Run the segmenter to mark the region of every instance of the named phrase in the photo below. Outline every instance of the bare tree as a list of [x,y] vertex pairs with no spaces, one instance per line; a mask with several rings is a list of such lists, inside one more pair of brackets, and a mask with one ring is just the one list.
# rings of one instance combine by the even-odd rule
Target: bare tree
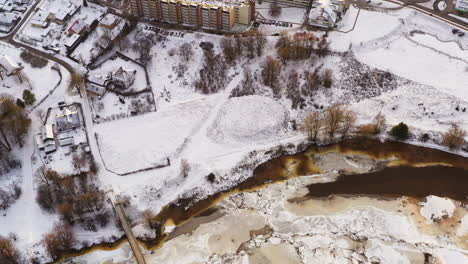
[[73,216],[72,207],[70,204],[65,202],[66,203],[62,203],[57,206],[57,209],[59,213],[62,217],[68,224],[72,224],[73,220]]
[[157,220],[157,218],[153,211],[150,210],[150,209],[146,209],[148,210],[143,211],[142,215],[144,223],[151,229],[154,230],[158,229],[160,227],[160,223]]
[[255,37],[253,31],[250,31],[245,34],[246,35],[242,38],[243,40],[243,44],[247,51],[247,57],[251,59],[255,57],[256,51],[256,42]]
[[330,88],[332,86],[333,82],[333,71],[330,69],[325,69],[324,73],[323,71],[322,73],[322,77],[323,83],[326,88]]
[[341,132],[342,140],[343,140],[347,137],[348,133],[355,125],[357,120],[357,116],[355,112],[350,110],[345,110],[343,116],[343,123],[341,128]]
[[179,52],[182,58],[185,62],[189,62],[191,59],[193,55],[193,51],[192,47],[189,43],[185,43],[181,45],[179,49]]
[[74,234],[70,225],[61,223],[56,223],[52,231],[48,234],[43,237],[43,242],[45,243],[47,250],[50,255],[54,260],[58,259],[61,255],[72,248],[76,241]]
[[273,58],[274,57],[268,56],[262,66],[262,70],[261,74],[262,76],[263,82],[265,85],[270,87],[275,95],[279,95],[280,91],[280,86],[278,80],[279,80],[282,68],[280,61]]
[[251,72],[250,68],[246,67],[244,69],[244,77],[240,84],[234,89],[232,91],[230,97],[239,97],[244,96],[251,95],[255,94],[256,86],[254,82],[254,79]]
[[23,257],[18,249],[14,246],[13,239],[11,238],[7,238],[0,236],[0,263],[5,264],[20,264],[25,263]]
[[323,124],[323,120],[320,112],[312,112],[305,118],[300,128],[303,133],[307,134],[308,140],[310,141],[314,141],[314,143],[317,139],[318,134]]
[[275,0],[270,4],[269,14],[273,17],[277,17],[281,14],[282,10],[281,6],[279,5],[277,0]]
[[72,157],[72,164],[76,172],[80,174],[82,173],[82,171],[86,164],[86,158],[77,154],[78,153],[74,153]]
[[221,38],[220,46],[221,46],[224,57],[227,63],[232,63],[237,59],[238,53],[235,46],[234,45],[234,41],[232,37],[227,36],[222,39]]
[[35,175],[35,181],[40,185],[45,185],[49,186],[51,185],[50,180],[48,176],[48,173],[49,169],[44,165],[37,169],[34,175]]
[[450,128],[443,136],[443,144],[451,149],[457,149],[464,145],[465,143],[465,137],[468,133],[457,125],[457,124],[453,123]]
[[331,106],[326,110],[325,121],[325,125],[328,135],[330,139],[334,139],[333,138],[341,123],[343,119],[343,116],[344,112],[342,107],[340,104],[336,104]]
[[181,160],[180,171],[180,175],[184,177],[184,178],[187,177],[191,169],[191,167],[188,161],[184,159]]
[[74,90],[72,89],[77,89],[78,91],[83,88],[85,87],[85,81],[84,77],[80,74],[76,72],[75,72],[71,74],[71,77],[69,85],[69,89]]
[[304,73],[306,77],[306,81],[304,85],[304,95],[310,96],[314,90],[315,92],[319,87],[321,80],[321,79],[317,71],[309,72],[305,71],[307,72]]
[[367,137],[380,134],[385,128],[386,122],[385,117],[380,111],[374,118],[372,123],[363,125],[362,124],[359,128],[359,132],[362,136]]
[[9,151],[13,150],[12,149],[12,142],[18,144],[21,148],[23,144],[23,138],[27,133],[31,124],[31,120],[27,116],[27,114],[23,108],[17,106],[17,105],[13,98],[5,96],[0,96],[0,145]]

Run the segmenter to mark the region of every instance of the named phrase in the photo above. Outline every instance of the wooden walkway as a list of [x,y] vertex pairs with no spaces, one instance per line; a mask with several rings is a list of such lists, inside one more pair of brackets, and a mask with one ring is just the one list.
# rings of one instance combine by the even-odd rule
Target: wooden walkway
[[117,203],[114,207],[117,215],[119,218],[127,238],[130,244],[132,250],[134,254],[136,260],[138,264],[146,264],[144,257],[140,249],[137,241],[133,234],[133,233],[128,223],[126,215],[124,210],[121,204]]

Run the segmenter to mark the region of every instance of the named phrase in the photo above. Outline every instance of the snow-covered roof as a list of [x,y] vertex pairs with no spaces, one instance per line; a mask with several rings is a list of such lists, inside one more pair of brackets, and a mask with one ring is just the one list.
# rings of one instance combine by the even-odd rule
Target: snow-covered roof
[[81,35],[75,34],[73,34],[73,35],[66,39],[65,38],[64,45],[67,47],[71,47],[79,40],[80,36]]
[[327,0],[322,0],[324,1],[314,2],[313,7],[309,15],[310,23],[312,24],[321,26],[334,25],[337,19],[337,7],[334,3]]
[[20,66],[7,55],[6,55],[1,58],[0,59],[0,66],[2,66],[5,70],[8,75],[13,73],[19,69],[21,69]]
[[121,18],[113,14],[109,13],[108,13],[101,19],[100,24],[105,26],[110,27],[117,24],[121,19]]
[[124,83],[129,86],[133,83],[135,77],[136,71],[137,70],[133,70],[125,69],[122,67],[120,67],[113,75],[113,79]]
[[0,24],[5,25],[12,25],[19,17],[16,15],[12,13],[0,13]]
[[85,29],[87,25],[86,24],[83,20],[79,19],[78,19],[69,27],[68,31],[70,32],[77,33],[77,34],[81,33],[83,29]]
[[67,17],[68,16],[74,14],[80,7],[81,6],[77,5],[70,1],[68,4],[64,5],[63,6],[63,2],[59,1],[57,2],[62,4],[56,5],[56,10],[51,10],[51,13],[53,13],[55,17],[55,19],[62,21],[64,21]]
[[100,86],[105,86],[108,80],[108,78],[98,75],[92,75],[88,77],[88,82],[93,83]]
[[56,120],[58,128],[62,131],[65,130],[73,128],[78,127],[81,125],[79,117],[78,112],[69,110],[68,108],[64,108],[63,114],[59,115],[56,116]]
[[53,128],[51,124],[47,124],[46,126],[45,124],[44,130],[45,128],[44,135],[44,139],[54,139]]
[[74,143],[74,139],[71,135],[71,137],[68,137],[59,139],[59,142],[60,146],[64,146],[73,145]]

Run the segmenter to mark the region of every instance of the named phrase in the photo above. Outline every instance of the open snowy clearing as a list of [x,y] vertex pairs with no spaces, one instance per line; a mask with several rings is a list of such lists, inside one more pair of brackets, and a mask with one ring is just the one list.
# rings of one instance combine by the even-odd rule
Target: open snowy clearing
[[122,173],[138,170],[161,164],[166,164],[166,159],[174,156],[179,148],[183,147],[184,141],[204,118],[210,109],[210,103],[205,100],[183,103],[160,111],[139,116],[107,123],[97,125],[95,130],[99,141],[99,145],[104,161],[109,169]]
[[16,98],[22,98],[23,91],[26,89],[31,90],[35,95],[37,103],[39,101],[44,97],[58,84],[61,79],[57,70],[55,69],[60,69],[52,62],[48,61],[46,66],[43,68],[34,68],[28,63],[22,60],[20,56],[22,50],[13,47],[4,43],[0,43],[0,57],[7,56],[23,68],[22,72],[25,78],[22,84],[15,75],[8,76],[3,76],[3,80],[1,80],[1,84],[0,93],[6,93],[15,97]]
[[281,135],[281,131],[287,126],[287,113],[285,108],[279,103],[271,98],[259,96],[243,96],[245,97],[232,98],[225,104],[221,108],[218,116],[209,132],[209,136],[216,142],[252,142],[259,140],[269,139],[274,135]]

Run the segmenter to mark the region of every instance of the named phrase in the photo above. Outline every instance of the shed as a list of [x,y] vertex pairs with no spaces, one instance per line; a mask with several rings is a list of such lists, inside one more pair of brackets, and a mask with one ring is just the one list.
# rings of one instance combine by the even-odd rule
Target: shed
[[11,75],[19,71],[21,71],[22,68],[13,60],[8,56],[6,55],[1,58],[0,59],[0,67],[3,68],[7,75]]

